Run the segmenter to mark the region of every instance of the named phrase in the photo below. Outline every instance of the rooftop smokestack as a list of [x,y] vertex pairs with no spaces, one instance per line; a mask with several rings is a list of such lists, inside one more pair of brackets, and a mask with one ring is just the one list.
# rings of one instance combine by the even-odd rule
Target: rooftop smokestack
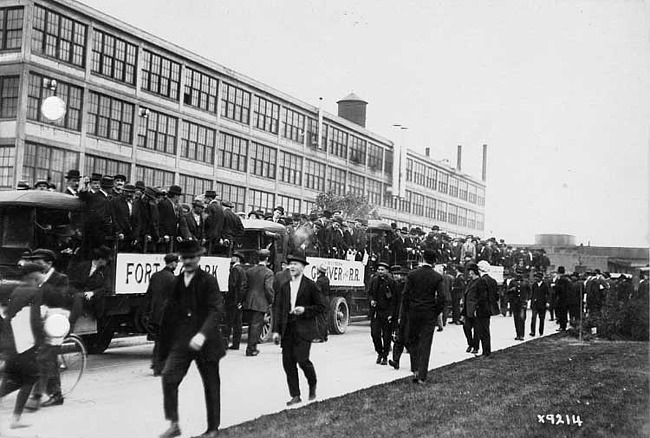
[[426,148],[425,149],[425,156],[429,157],[430,155],[430,148],[428,147]]
[[346,97],[338,101],[338,116],[365,128],[366,124],[366,110],[367,102],[362,99],[353,93],[351,93]]
[[456,168],[459,172],[463,169],[461,168],[462,160],[462,145],[458,145],[457,148],[457,163]]
[[487,144],[483,144],[483,151],[482,170],[482,181],[484,182],[486,181],[487,171]]

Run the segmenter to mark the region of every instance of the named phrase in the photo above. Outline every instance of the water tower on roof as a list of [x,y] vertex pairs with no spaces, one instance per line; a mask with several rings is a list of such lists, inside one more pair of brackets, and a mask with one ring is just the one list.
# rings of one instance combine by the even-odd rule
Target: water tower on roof
[[366,124],[366,107],[368,102],[362,99],[354,93],[350,93],[349,95],[337,102],[338,106],[338,116],[352,122],[365,128]]

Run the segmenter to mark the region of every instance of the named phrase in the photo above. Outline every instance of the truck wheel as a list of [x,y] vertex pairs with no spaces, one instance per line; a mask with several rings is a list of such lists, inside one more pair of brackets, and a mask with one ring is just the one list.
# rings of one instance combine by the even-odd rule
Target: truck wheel
[[264,316],[264,322],[262,327],[262,331],[260,337],[260,342],[262,343],[270,341],[272,337],[272,329],[273,319],[271,311],[267,311]]
[[332,297],[330,304],[330,332],[333,334],[343,334],[347,329],[350,317],[349,308],[346,299],[343,297]]
[[82,336],[83,341],[87,349],[88,354],[101,354],[107,349],[111,342],[115,331],[115,324],[110,320],[101,325],[98,324],[98,333]]

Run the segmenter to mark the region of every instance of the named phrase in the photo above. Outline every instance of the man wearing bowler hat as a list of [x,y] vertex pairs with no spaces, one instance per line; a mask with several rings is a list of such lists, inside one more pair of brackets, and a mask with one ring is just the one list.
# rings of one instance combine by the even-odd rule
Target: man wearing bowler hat
[[196,240],[181,242],[178,249],[183,263],[183,272],[176,277],[161,323],[159,356],[164,365],[162,372],[162,382],[165,418],[170,422],[170,427],[159,437],[169,438],[181,435],[178,410],[178,388],[185,376],[191,363],[195,362],[203,383],[207,415],[207,430],[199,437],[206,438],[213,438],[217,436],[220,423],[220,386],[219,361],[225,354],[225,348],[219,328],[219,322],[224,316],[224,301],[216,278],[198,267],[204,250]]
[[68,171],[65,177],[66,181],[66,188],[63,193],[77,197],[80,183],[80,178],[81,176],[79,170],[74,169]]
[[114,184],[112,195],[115,196],[119,196],[122,192],[124,185],[125,187],[126,181],[127,179],[125,175],[121,174],[117,174],[113,176]]
[[302,256],[289,255],[287,259],[291,276],[291,280],[283,284],[277,294],[273,309],[274,318],[273,325],[273,341],[282,346],[282,359],[291,398],[287,403],[287,407],[301,402],[297,365],[302,369],[309,384],[309,401],[316,400],[316,391],[317,379],[314,366],[309,357],[312,341],[315,336],[315,319],[317,315],[325,311],[325,305],[322,301],[316,283],[303,275],[304,268],[308,263]]

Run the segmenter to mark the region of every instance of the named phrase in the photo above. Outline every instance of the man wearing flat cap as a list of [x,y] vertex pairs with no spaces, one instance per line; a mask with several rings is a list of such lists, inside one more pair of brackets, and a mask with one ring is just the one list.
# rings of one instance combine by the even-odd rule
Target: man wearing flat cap
[[170,422],[170,427],[159,437],[169,438],[181,435],[178,410],[178,388],[185,376],[191,363],[195,362],[203,383],[207,415],[207,431],[200,437],[207,438],[217,437],[220,423],[220,386],[219,361],[225,354],[225,347],[218,323],[224,318],[224,301],[216,278],[200,268],[199,263],[204,250],[196,240],[179,243],[178,249],[183,265],[183,272],[176,277],[161,323],[159,356],[164,365],[162,372],[162,382],[165,418]]
[[325,305],[322,301],[316,283],[303,275],[304,268],[308,264],[304,257],[289,255],[287,259],[291,276],[291,280],[283,284],[277,293],[273,309],[274,318],[273,323],[273,336],[274,342],[282,346],[282,360],[291,398],[286,405],[291,406],[302,402],[298,374],[298,365],[302,369],[309,384],[309,401],[316,400],[317,379],[314,366],[309,357],[312,341],[315,337],[315,319],[317,315],[325,311]]
[[172,185],[167,192],[166,196],[158,202],[159,220],[159,235],[160,239],[157,250],[161,252],[169,251],[172,247],[178,233],[178,218],[180,215],[179,201],[182,194],[182,190],[180,186]]
[[396,312],[397,302],[396,283],[389,274],[390,267],[388,263],[380,261],[377,266],[377,270],[376,274],[372,276],[368,285],[367,293],[370,304],[371,336],[377,356],[376,364],[387,365],[388,357],[391,348],[392,328],[393,318]]
[[274,299],[273,280],[274,280],[273,271],[268,268],[270,251],[266,249],[262,249],[257,252],[258,263],[246,271],[247,283],[248,287],[243,302],[243,308],[248,314],[250,318],[246,356],[256,356],[260,353],[256,346],[259,344],[264,322],[264,316],[273,303]]
[[174,283],[176,279],[175,273],[179,260],[178,255],[174,253],[167,253],[164,258],[165,266],[151,276],[147,290],[145,294],[145,313],[147,316],[149,332],[149,339],[155,341],[152,358],[151,368],[155,377],[161,374],[164,363],[160,359],[159,354],[160,346],[159,337],[163,314],[173,288]]

